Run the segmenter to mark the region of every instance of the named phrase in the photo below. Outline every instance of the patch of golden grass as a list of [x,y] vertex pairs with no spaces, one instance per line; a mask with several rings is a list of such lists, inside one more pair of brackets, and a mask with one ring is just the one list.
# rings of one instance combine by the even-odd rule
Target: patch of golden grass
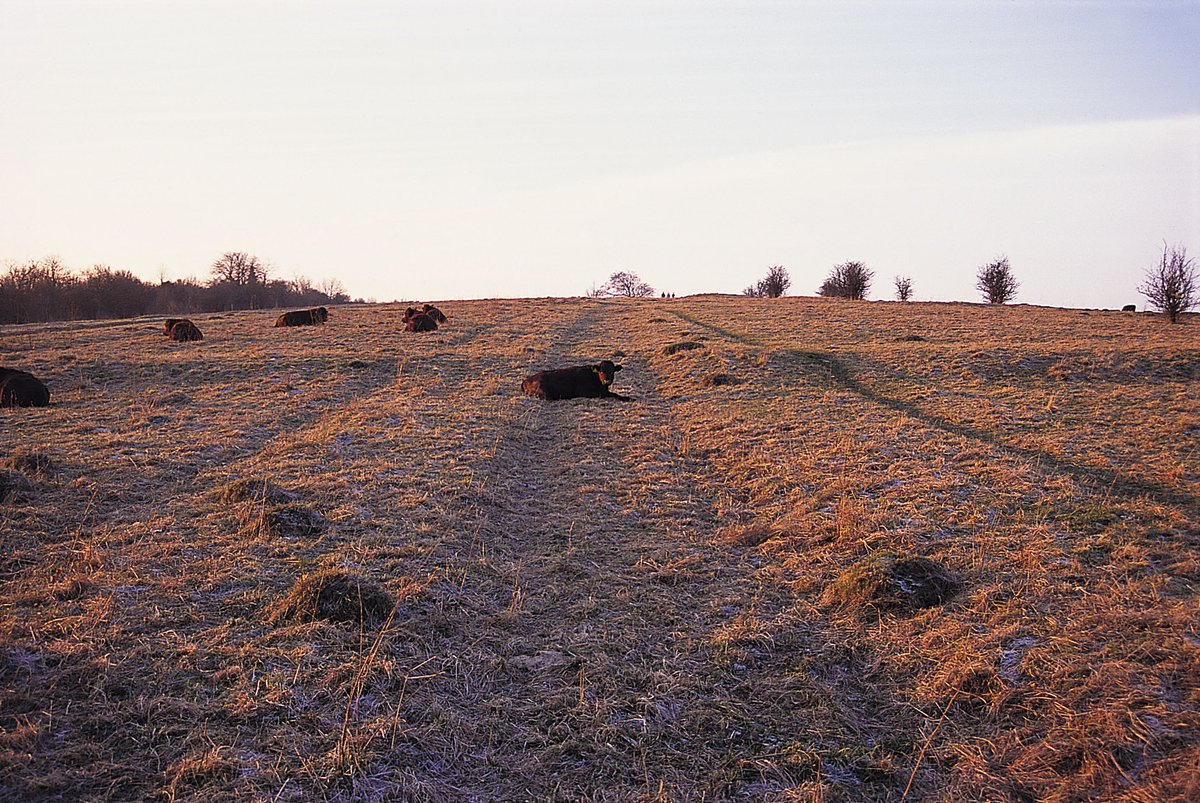
[[[159,319],[5,328],[0,353],[49,381],[54,407],[0,412],[7,440],[0,467],[29,483],[0,508],[0,778],[17,799],[846,800],[1194,799],[1200,774],[1200,621],[1196,378],[1200,360],[1189,325],[1168,327],[1152,316],[955,304],[896,304],[710,296],[658,301],[552,299],[444,303],[450,322],[420,339],[400,332],[400,306],[338,307],[328,326],[276,331],[271,312],[207,315],[202,343],[166,342]],[[607,358],[624,363],[615,388],[640,400],[624,406],[596,399],[547,404],[520,395],[520,379],[534,370]],[[892,603],[915,583],[888,573],[910,558],[958,587],[929,606]],[[349,625],[322,616],[322,577],[343,580],[333,608],[352,609]],[[320,518],[320,527],[269,526],[287,511]],[[44,472],[21,458],[36,453],[51,461]]]

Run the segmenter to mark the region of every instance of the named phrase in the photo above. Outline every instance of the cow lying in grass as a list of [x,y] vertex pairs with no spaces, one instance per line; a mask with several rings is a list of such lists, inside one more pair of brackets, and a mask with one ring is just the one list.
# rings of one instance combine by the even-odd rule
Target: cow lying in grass
[[440,324],[446,323],[447,318],[441,310],[435,306],[430,304],[424,304],[422,310],[427,315]]
[[522,384],[522,389],[525,394],[547,400],[557,400],[577,398],[611,398],[623,401],[632,401],[632,398],[612,392],[610,388],[616,372],[624,367],[607,360],[595,364],[540,371],[526,378]]
[[43,407],[49,405],[50,393],[46,385],[31,374],[21,370],[0,367],[0,407]]
[[286,327],[323,324],[328,320],[329,314],[327,309],[323,306],[315,309],[293,311],[287,312],[279,316],[274,325],[276,327]]
[[203,340],[203,336],[200,331],[190,319],[167,319],[165,327],[165,334],[173,340],[178,341],[196,341]]
[[438,327],[438,323],[435,317],[424,311],[409,306],[404,315],[403,320],[405,324],[404,331],[413,332],[422,332],[435,331]]

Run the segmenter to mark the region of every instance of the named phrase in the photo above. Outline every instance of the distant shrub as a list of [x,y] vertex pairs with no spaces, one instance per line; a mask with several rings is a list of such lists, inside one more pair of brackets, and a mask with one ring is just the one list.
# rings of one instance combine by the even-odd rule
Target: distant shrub
[[835,266],[818,291],[818,294],[824,297],[843,298],[861,300],[865,298],[874,275],[862,262],[850,261]]
[[911,299],[913,291],[911,278],[906,276],[895,276],[894,281],[897,301],[907,302]]
[[785,268],[781,265],[769,268],[767,275],[756,284],[749,286],[742,291],[744,295],[754,297],[765,297],[774,298],[781,297],[791,285],[791,280]]
[[634,272],[619,271],[612,274],[604,285],[589,292],[590,296],[594,291],[595,297],[652,297],[655,292],[654,288],[640,279]]
[[1152,306],[1167,314],[1171,323],[1177,322],[1181,314],[1197,306],[1197,277],[1193,258],[1188,258],[1184,246],[1168,247],[1165,243],[1160,265],[1147,270],[1144,281],[1138,288],[1138,292],[1145,296]]
[[977,275],[977,282],[976,286],[981,292],[986,301],[991,304],[1004,304],[1014,299],[1020,283],[1015,279],[1012,273],[1008,258],[1004,256],[979,268]]

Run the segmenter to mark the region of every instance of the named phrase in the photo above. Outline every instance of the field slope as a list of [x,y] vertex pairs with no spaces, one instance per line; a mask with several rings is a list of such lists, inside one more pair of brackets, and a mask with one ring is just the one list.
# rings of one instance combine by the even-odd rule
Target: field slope
[[[0,411],[0,800],[824,801],[1181,800],[1200,799],[1200,342],[1194,322],[1169,327],[1158,316],[1040,308],[702,297],[668,300],[559,299],[445,302],[450,321],[433,334],[402,333],[398,306],[340,306],[325,326],[274,330],[270,311],[196,316],[204,342],[168,342],[157,319],[0,328],[0,364],[34,371],[52,387],[53,407]],[[294,582],[328,570],[360,579],[395,603],[386,621],[334,621],[284,607]],[[535,369],[608,359],[625,364],[614,387],[637,400],[542,402],[519,395],[521,377]]]

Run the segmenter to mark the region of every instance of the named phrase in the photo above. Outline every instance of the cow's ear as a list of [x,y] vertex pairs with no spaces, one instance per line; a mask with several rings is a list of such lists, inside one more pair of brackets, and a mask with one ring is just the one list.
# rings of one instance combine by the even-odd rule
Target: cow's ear
[[618,364],[614,366],[614,372],[622,370],[623,366],[619,364]]

